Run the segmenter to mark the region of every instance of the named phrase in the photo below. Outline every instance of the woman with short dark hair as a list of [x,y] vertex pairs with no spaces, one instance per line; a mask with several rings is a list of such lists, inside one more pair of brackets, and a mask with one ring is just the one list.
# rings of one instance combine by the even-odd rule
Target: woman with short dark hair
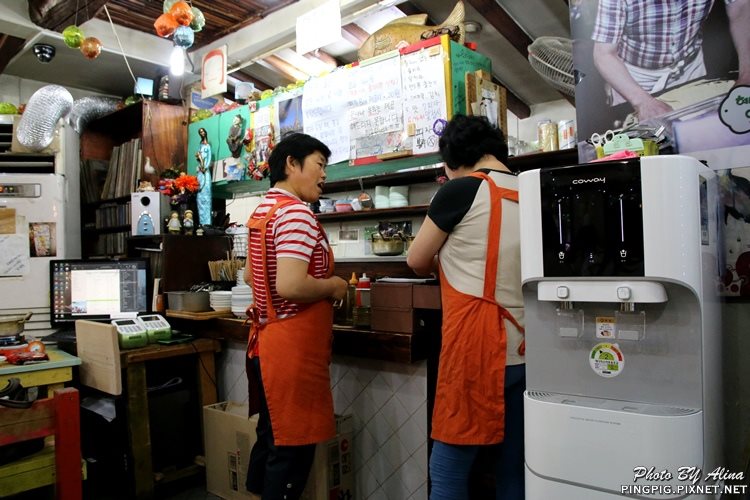
[[283,138],[273,150],[269,160],[271,188],[248,221],[248,246],[245,281],[252,286],[254,303],[250,311],[252,322],[248,347],[247,368],[251,413],[259,412],[256,443],[251,453],[246,486],[247,490],[266,499],[298,499],[304,489],[313,461],[316,443],[327,441],[336,435],[329,373],[332,333],[332,300],[344,298],[348,283],[333,274],[333,254],[323,229],[306,203],[318,202],[326,177],[325,169],[331,151],[322,142],[306,134],[292,134]]
[[520,238],[517,179],[505,164],[508,150],[503,134],[483,117],[456,115],[445,128],[438,143],[449,181],[442,186],[430,205],[427,216],[408,252],[408,265],[419,274],[429,274],[437,270],[439,261],[442,307],[442,341],[432,425],[433,448],[430,460],[431,500],[463,500],[469,498],[468,481],[471,468],[480,449],[488,447],[495,455],[496,499],[524,499],[523,392],[525,388],[523,309],[520,269]]

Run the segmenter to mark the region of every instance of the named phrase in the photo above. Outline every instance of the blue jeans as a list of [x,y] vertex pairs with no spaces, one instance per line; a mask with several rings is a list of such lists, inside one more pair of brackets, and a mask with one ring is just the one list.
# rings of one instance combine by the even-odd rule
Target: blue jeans
[[506,366],[505,385],[505,439],[503,443],[482,447],[475,445],[452,445],[435,440],[433,446],[429,466],[431,483],[430,500],[469,500],[468,481],[471,469],[480,448],[490,448],[495,459],[494,468],[497,500],[524,500],[524,460],[523,393],[525,389],[525,365]]

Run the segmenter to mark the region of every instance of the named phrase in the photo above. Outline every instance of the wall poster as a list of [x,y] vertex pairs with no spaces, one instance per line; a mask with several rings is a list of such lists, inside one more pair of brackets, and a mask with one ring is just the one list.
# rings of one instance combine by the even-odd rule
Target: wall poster
[[740,146],[750,144],[750,46],[744,39],[750,31],[750,22],[738,12],[744,2],[731,0],[720,1],[706,0],[690,2],[690,8],[685,7],[685,2],[655,2],[644,0],[602,0],[594,1],[570,0],[571,29],[574,40],[573,56],[577,82],[575,93],[580,158],[586,158],[587,139],[595,132],[600,133],[634,123],[654,129],[664,125],[668,137],[673,138],[676,152],[687,153]]

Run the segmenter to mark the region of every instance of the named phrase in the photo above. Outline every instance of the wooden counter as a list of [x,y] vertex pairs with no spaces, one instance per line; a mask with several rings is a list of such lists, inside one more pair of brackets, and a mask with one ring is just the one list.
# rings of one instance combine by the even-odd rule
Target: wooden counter
[[[428,343],[432,332],[422,332],[411,334],[374,331],[365,329],[334,325],[333,332],[333,353],[344,355],[406,363],[411,363],[427,359]],[[166,314],[174,328],[194,335],[218,339],[225,339],[243,343],[247,342],[249,329],[249,325],[243,319],[229,318],[218,318],[202,321],[191,321]],[[439,331],[434,331],[435,336],[439,335]]]

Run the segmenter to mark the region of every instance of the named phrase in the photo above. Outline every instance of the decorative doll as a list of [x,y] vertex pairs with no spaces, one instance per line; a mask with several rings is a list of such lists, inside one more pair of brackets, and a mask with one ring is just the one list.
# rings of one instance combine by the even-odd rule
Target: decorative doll
[[188,235],[192,235],[193,233],[194,225],[193,214],[192,210],[187,209],[184,213],[184,216],[182,224],[183,225],[184,233]]
[[197,178],[199,183],[199,188],[196,199],[198,211],[199,225],[211,225],[212,195],[211,177],[210,164],[212,155],[210,146],[207,140],[207,134],[205,128],[199,128],[198,132],[201,139],[199,150],[196,154],[196,158],[198,162]]
[[168,232],[172,234],[179,234],[181,231],[181,224],[179,219],[179,215],[177,211],[172,211],[167,226]]

